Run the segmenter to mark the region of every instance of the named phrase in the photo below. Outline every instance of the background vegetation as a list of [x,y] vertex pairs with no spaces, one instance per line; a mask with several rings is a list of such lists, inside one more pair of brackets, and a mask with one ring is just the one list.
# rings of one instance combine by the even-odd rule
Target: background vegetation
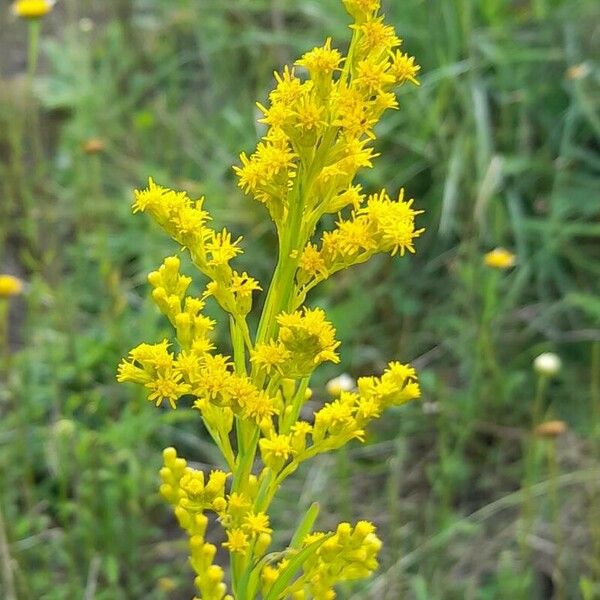
[[[311,300],[327,308],[344,343],[341,369],[355,376],[380,370],[388,359],[412,360],[422,376],[424,401],[391,413],[370,432],[369,444],[317,461],[285,487],[274,520],[282,535],[292,531],[299,511],[316,497],[322,500],[321,524],[325,529],[339,519],[371,518],[385,541],[380,572],[368,584],[340,589],[340,599],[385,599],[600,598],[600,10],[595,0],[388,0],[384,10],[422,66],[422,87],[402,90],[400,110],[383,120],[376,168],[364,175],[363,186],[405,187],[424,213],[427,230],[411,259],[379,259],[329,282]],[[38,75],[27,74],[27,23],[12,18],[6,2],[0,9],[0,269],[26,281],[26,293],[10,302],[8,343],[3,346],[0,389],[0,597],[9,599],[181,599],[191,597],[185,542],[156,493],[161,448],[171,443],[196,463],[214,465],[215,453],[191,411],[156,410],[131,387],[115,384],[117,361],[132,345],[167,335],[166,324],[149,302],[145,277],[173,247],[148,220],[130,215],[131,190],[152,175],[163,184],[206,195],[212,212],[247,239],[242,264],[265,284],[273,264],[274,236],[264,210],[237,191],[231,169],[239,151],[251,149],[257,136],[255,99],[265,99],[274,70],[332,34],[340,43],[348,38],[347,20],[338,0],[115,0],[111,2],[65,0],[43,21]],[[531,359],[548,349],[561,355],[564,369],[545,386],[536,381]],[[482,254],[500,244],[517,253],[517,267],[506,272],[484,267]],[[532,435],[534,420],[564,420],[569,428],[561,437],[541,439]],[[313,402],[325,399],[323,384],[338,371],[322,369]],[[537,385],[539,414],[533,414]]]

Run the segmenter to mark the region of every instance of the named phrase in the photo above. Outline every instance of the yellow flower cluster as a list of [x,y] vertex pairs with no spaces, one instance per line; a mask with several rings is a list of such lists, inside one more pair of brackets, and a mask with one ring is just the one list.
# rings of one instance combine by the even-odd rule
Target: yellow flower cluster
[[[281,75],[276,73],[276,88],[269,94],[269,106],[258,105],[264,116],[262,121],[269,129],[254,153],[249,156],[242,152],[240,166],[235,167],[241,189],[266,205],[279,229],[289,216],[300,195],[305,203],[305,237],[310,236],[319,217],[326,212],[337,212],[350,204],[357,208],[361,198],[360,189],[351,183],[361,167],[371,167],[375,153],[369,145],[375,137],[373,129],[385,110],[398,108],[392,89],[408,81],[415,83],[419,67],[410,56],[398,51],[401,41],[378,13],[379,1],[368,3],[345,3],[357,21],[353,26],[353,39],[348,56],[344,57],[339,50],[332,48],[330,38],[325,44],[306,53],[292,69],[286,67]],[[300,72],[308,73],[309,78],[301,79]]]
[[300,463],[318,454],[339,448],[353,439],[364,440],[365,428],[373,419],[380,417],[383,411],[390,406],[403,404],[420,396],[420,390],[414,368],[395,362],[390,364],[381,378],[373,377],[366,377],[358,379],[358,392],[342,391],[334,401],[326,404],[314,414],[313,424],[297,420],[305,398],[296,395],[289,404],[284,402],[283,417],[280,421],[279,433],[266,431],[265,436],[258,441],[264,464],[282,479],[295,470]]
[[324,311],[320,309],[306,309],[289,314],[283,313],[277,316],[279,331],[278,339],[263,343],[257,344],[251,360],[269,375],[276,371],[286,378],[301,378],[309,376],[320,363],[327,361],[338,363],[339,358],[335,350],[340,344],[335,338],[335,329],[326,321]]
[[[377,555],[381,547],[381,542],[375,534],[375,527],[367,521],[360,521],[353,527],[348,523],[340,523],[335,532],[315,532],[304,537],[301,548],[316,546],[315,553],[303,564],[303,573],[287,591],[288,596],[294,600],[302,600],[310,598],[332,600],[336,597],[334,586],[342,582],[365,578],[378,567]],[[275,565],[267,565],[262,570],[262,590],[264,597],[270,592],[282,573],[289,564],[289,558],[285,558]]]
[[376,253],[389,252],[392,256],[398,253],[402,256],[408,251],[414,253],[414,241],[424,230],[415,228],[415,216],[423,212],[412,209],[413,200],[404,201],[404,190],[401,190],[398,200],[392,201],[384,189],[378,194],[371,195],[365,203],[358,189],[354,188],[355,198],[352,203],[357,209],[353,211],[350,219],[340,219],[335,230],[323,233],[320,248],[310,242],[305,248],[299,263],[300,270],[297,277],[301,290],[300,299],[303,299],[308,291],[317,284],[339,270],[367,261]]
[[208,508],[218,507],[224,500],[224,488],[227,474],[221,471],[212,471],[205,485],[203,473],[188,467],[185,459],[178,457],[174,448],[168,448],[163,451],[164,465],[160,473],[163,482],[160,488],[161,495],[174,507],[174,511],[180,525],[189,535],[190,560],[196,574],[195,584],[200,594],[199,600],[233,600],[232,596],[226,594],[228,588],[224,582],[224,570],[213,563],[217,550],[216,546],[205,541],[205,535],[209,518],[202,512]]
[[[354,180],[360,168],[372,167],[374,128],[386,109],[398,107],[392,89],[407,82],[415,83],[419,68],[411,57],[400,51],[401,41],[379,13],[379,0],[343,0],[353,18],[351,43],[346,55],[334,48],[331,38],[276,75],[276,83],[266,106],[259,105],[267,131],[252,154],[242,154],[236,171],[241,189],[266,205],[278,230],[278,259],[255,332],[246,320],[261,284],[245,272],[237,272],[230,264],[241,252],[241,238],[213,228],[203,200],[160,186],[150,179],[147,188],[136,192],[132,211],[148,213],[189,256],[193,265],[208,279],[200,296],[189,294],[192,278],[182,273],[180,256],[170,256],[148,278],[155,304],[173,326],[175,340],[136,346],[118,368],[118,381],[142,384],[150,401],[175,408],[181,401],[194,407],[221,453],[225,469],[206,474],[192,468],[171,448],[165,449],[161,491],[189,538],[189,549],[199,599],[208,600],[264,598],[333,599],[337,583],[367,577],[376,567],[380,544],[371,523],[341,524],[334,533],[311,532],[317,514],[310,509],[302,519],[289,546],[279,553],[266,554],[272,540],[270,507],[282,483],[302,462],[355,440],[364,441],[366,427],[387,408],[420,397],[415,370],[393,361],[380,377],[364,377],[342,389],[308,418],[300,418],[311,393],[309,383],[314,370],[324,362],[339,363],[337,334],[322,309],[303,305],[310,289],[339,270],[364,262],[380,251],[401,256],[414,252],[414,241],[423,231],[414,224],[419,213],[401,192],[395,200],[384,190],[368,195]],[[227,354],[218,352],[214,336],[215,322],[203,312],[211,297],[229,316],[231,344]],[[230,577],[214,562],[217,547],[205,539],[209,517],[217,520],[225,531],[220,545],[230,554]],[[338,212],[336,227],[314,240],[320,218]],[[229,596],[225,580],[231,583]]]
[[231,269],[229,263],[233,258],[242,253],[240,246],[241,238],[233,239],[231,233],[225,229],[218,232],[208,226],[210,216],[203,208],[204,197],[193,201],[185,192],[177,192],[158,185],[150,177],[147,189],[135,191],[134,212],[147,212],[175,241],[188,250],[193,263],[210,281],[206,292],[206,296],[213,296],[224,310],[231,314],[247,314],[251,309],[252,292],[261,289],[258,283],[245,273],[241,274]]
[[[229,474],[222,471],[212,471],[206,481],[203,473],[188,466],[185,459],[178,457],[174,448],[168,448],[163,451],[164,465],[160,473],[162,481],[160,492],[164,499],[172,505],[180,526],[188,533],[191,562],[197,574],[196,584],[203,600],[226,600],[234,597],[226,595],[223,569],[213,563],[217,548],[205,540],[208,519],[204,512],[209,511],[215,514],[224,528],[226,537],[222,544],[232,555],[233,560],[248,567],[250,547],[258,556],[263,556],[272,542],[270,519],[265,512],[253,510],[253,506],[260,489],[260,480],[251,476],[248,493],[226,492],[224,487]],[[367,577],[377,566],[377,554],[382,544],[375,534],[375,528],[370,522],[360,521],[353,527],[348,523],[340,523],[335,532],[315,532],[305,535],[298,548],[290,548],[283,558],[276,562],[277,554],[267,564],[254,566],[255,585],[260,581],[261,592],[266,597],[278,580],[289,569],[292,558],[310,546],[314,551],[302,566],[303,573],[286,590],[286,598],[335,598],[334,586],[339,583]]]

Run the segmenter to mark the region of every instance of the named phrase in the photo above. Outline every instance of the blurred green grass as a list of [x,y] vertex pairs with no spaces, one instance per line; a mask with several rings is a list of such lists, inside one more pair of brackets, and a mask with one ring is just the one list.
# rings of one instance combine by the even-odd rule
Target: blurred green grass
[[[275,519],[283,534],[292,529],[301,506],[323,497],[323,528],[342,518],[372,518],[385,539],[381,572],[367,585],[340,590],[340,598],[585,598],[600,598],[599,464],[600,416],[600,284],[600,87],[600,10],[594,0],[407,0],[386,3],[385,12],[422,66],[422,87],[401,92],[399,111],[386,118],[379,129],[380,160],[363,178],[364,187],[405,188],[421,209],[427,230],[411,260],[379,260],[329,281],[310,301],[327,307],[345,347],[341,368],[355,376],[379,370],[388,359],[414,360],[424,387],[424,403],[392,414],[370,432],[370,444],[318,461],[285,488]],[[24,72],[26,25],[11,18],[5,5],[0,12],[0,267],[25,279],[28,293],[10,306],[10,372],[0,382],[0,507],[7,539],[0,547],[0,563],[13,574],[17,598],[185,598],[191,595],[184,542],[156,495],[160,449],[170,443],[201,464],[219,460],[189,411],[159,411],[113,379],[118,359],[135,343],[169,335],[164,322],[147,301],[145,277],[173,247],[146,220],[129,214],[130,192],[150,175],[165,184],[204,194],[216,218],[247,238],[241,265],[266,283],[273,265],[274,237],[263,209],[237,192],[231,170],[239,151],[252,149],[258,133],[254,100],[265,100],[274,70],[330,35],[347,39],[347,20],[338,0],[120,1],[103,4],[65,0],[43,23],[41,71],[33,84],[34,106]],[[544,412],[567,421],[570,431],[558,442],[560,515],[553,514],[546,444],[536,445],[532,481],[536,512],[526,554],[520,542],[532,401],[536,385],[531,360],[544,349],[559,352],[565,367],[548,389]],[[489,272],[482,263],[483,253],[501,244],[515,251],[519,263],[511,272]],[[323,369],[316,387],[317,402],[325,398],[321,385],[338,371]],[[89,139],[102,139],[104,151],[88,155],[82,148]]]

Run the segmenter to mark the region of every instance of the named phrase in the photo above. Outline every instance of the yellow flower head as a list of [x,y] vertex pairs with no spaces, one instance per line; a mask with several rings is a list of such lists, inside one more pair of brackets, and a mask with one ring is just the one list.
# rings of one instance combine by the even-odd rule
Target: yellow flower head
[[359,400],[356,417],[362,416],[368,420],[376,416],[384,409],[394,405],[400,405],[420,397],[420,389],[414,367],[397,362],[391,362],[380,378],[374,377],[363,377],[358,379]]
[[227,541],[221,544],[232,553],[245,553],[249,546],[249,540],[247,534],[240,528],[234,528],[227,531]]
[[360,61],[357,67],[357,73],[356,84],[370,94],[391,86],[395,82],[395,77],[390,71],[390,64],[387,60],[377,60],[373,58],[369,58]]
[[258,424],[262,423],[264,419],[270,419],[277,411],[273,399],[264,391],[260,391],[250,396],[247,400],[242,410],[243,416],[254,421]]
[[15,15],[21,18],[33,19],[42,17],[48,13],[53,9],[55,2],[52,0],[16,0],[13,4],[12,9]]
[[148,186],[145,190],[135,190],[134,195],[134,202],[132,206],[133,213],[139,212],[143,212],[149,208],[154,208],[162,202],[162,198],[167,194],[168,190],[156,184],[150,176]]
[[516,265],[516,256],[509,251],[501,247],[499,247],[485,254],[484,261],[487,266],[497,269],[508,269]]
[[272,530],[269,525],[270,524],[268,515],[262,512],[257,513],[249,512],[244,519],[242,528],[250,533],[250,534],[255,535],[263,533],[270,534]]
[[419,65],[415,64],[415,58],[405,53],[398,51],[396,51],[390,70],[395,79],[395,82],[399,85],[407,81],[409,81],[416,85],[420,85],[416,77],[421,68]]
[[165,399],[170,405],[175,410],[177,400],[182,396],[189,393],[191,389],[190,385],[182,381],[182,375],[174,371],[162,374],[157,374],[156,378],[145,384],[150,391],[148,399],[155,402],[158,407]]
[[320,275],[327,277],[328,273],[326,262],[315,244],[309,243],[305,248],[301,257],[299,265],[301,269],[311,276],[316,277]]
[[20,295],[23,291],[24,285],[22,281],[18,278],[14,276],[6,274],[0,274],[0,298],[7,298],[11,296]]
[[380,0],[342,0],[349,14],[355,18],[357,22],[362,22],[374,16],[380,8]]
[[279,340],[290,353],[291,357],[287,365],[283,366],[283,371],[303,376],[309,374],[321,363],[327,361],[338,363],[339,357],[336,350],[340,343],[335,338],[335,330],[325,317],[325,312],[319,308],[312,309],[304,308],[304,310],[288,314],[283,312],[276,318],[280,326]]
[[121,382],[130,382],[143,384],[149,391],[148,399],[159,405],[165,400],[170,404],[172,408],[176,408],[176,402],[182,396],[191,392],[191,386],[183,380],[183,373],[178,369],[172,353],[168,352],[168,340],[164,341],[158,344],[141,344],[130,351],[129,359],[121,361],[118,369],[117,380]]
[[228,506],[228,512],[234,516],[247,512],[250,508],[252,503],[243,493],[234,492],[227,496]]
[[234,272],[232,277],[231,290],[239,297],[246,298],[251,297],[254,291],[261,291],[262,289],[259,283],[245,272],[241,274]]
[[265,465],[276,472],[280,470],[292,453],[293,449],[290,435],[276,434],[268,438],[264,438],[260,439],[259,444],[262,458]]
[[384,17],[371,18],[361,24],[351,26],[352,29],[356,29],[361,32],[362,36],[361,41],[361,49],[368,51],[378,50],[389,51],[401,45],[401,41],[398,37],[393,27],[384,24]]
[[305,67],[309,72],[312,77],[326,75],[331,75],[339,66],[342,61],[342,54],[337,50],[331,48],[331,38],[327,38],[325,45],[322,47],[318,47],[306,53],[296,64]]
[[209,264],[214,266],[227,264],[229,261],[242,252],[239,246],[241,239],[233,240],[230,233],[224,228],[220,233],[212,233],[210,238],[206,244],[206,249],[210,254]]
[[215,355],[207,354],[203,357],[204,363],[201,369],[198,387],[194,389],[194,393],[199,396],[204,396],[214,401],[217,397],[227,391],[230,381],[231,375],[229,358],[219,354]]
[[281,342],[272,341],[270,342],[256,345],[251,361],[263,369],[269,374],[276,370],[281,372],[281,367],[292,355]]

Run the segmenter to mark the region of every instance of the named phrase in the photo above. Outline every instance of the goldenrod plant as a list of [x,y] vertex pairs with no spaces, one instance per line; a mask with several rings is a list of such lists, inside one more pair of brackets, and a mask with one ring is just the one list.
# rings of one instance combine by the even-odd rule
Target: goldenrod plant
[[[279,242],[278,259],[255,333],[246,321],[261,284],[248,273],[235,271],[230,262],[242,252],[240,239],[227,230],[212,229],[203,198],[192,200],[186,193],[164,188],[150,179],[147,189],[136,191],[133,212],[146,212],[177,242],[208,281],[202,297],[187,295],[192,279],[182,273],[179,256],[169,256],[149,278],[154,302],[173,325],[176,340],[136,346],[119,366],[118,381],[144,385],[150,401],[175,408],[180,401],[192,403],[223,457],[225,468],[207,473],[191,468],[173,447],[165,449],[160,491],[189,537],[190,562],[196,576],[197,599],[333,599],[337,583],[368,577],[376,568],[381,543],[371,522],[342,523],[332,532],[313,531],[318,509],[316,503],[307,511],[286,548],[273,549],[269,508],[283,481],[305,461],[355,440],[364,441],[366,426],[388,407],[419,398],[419,387],[413,367],[393,361],[380,377],[361,377],[352,389],[340,388],[336,398],[305,419],[302,410],[311,393],[308,385],[316,368],[323,362],[338,363],[339,340],[323,309],[305,305],[309,291],[338,271],[364,262],[381,251],[400,256],[414,252],[414,240],[424,231],[415,227],[417,212],[402,190],[393,199],[385,189],[367,196],[355,181],[358,170],[372,166],[374,129],[385,110],[399,108],[393,89],[416,79],[419,68],[412,57],[400,50],[401,41],[380,13],[379,0],[342,0],[353,20],[351,44],[345,56],[328,40],[276,75],[276,84],[267,105],[258,104],[267,131],[252,155],[242,153],[235,171],[243,191],[265,205],[275,225]],[[232,358],[217,351],[212,333],[216,323],[202,312],[208,299],[213,299],[229,317]],[[205,538],[209,519],[214,517],[225,530],[222,545],[229,553],[229,576],[215,561],[217,547]],[[326,214],[338,214],[336,226],[315,239],[318,223]]]

